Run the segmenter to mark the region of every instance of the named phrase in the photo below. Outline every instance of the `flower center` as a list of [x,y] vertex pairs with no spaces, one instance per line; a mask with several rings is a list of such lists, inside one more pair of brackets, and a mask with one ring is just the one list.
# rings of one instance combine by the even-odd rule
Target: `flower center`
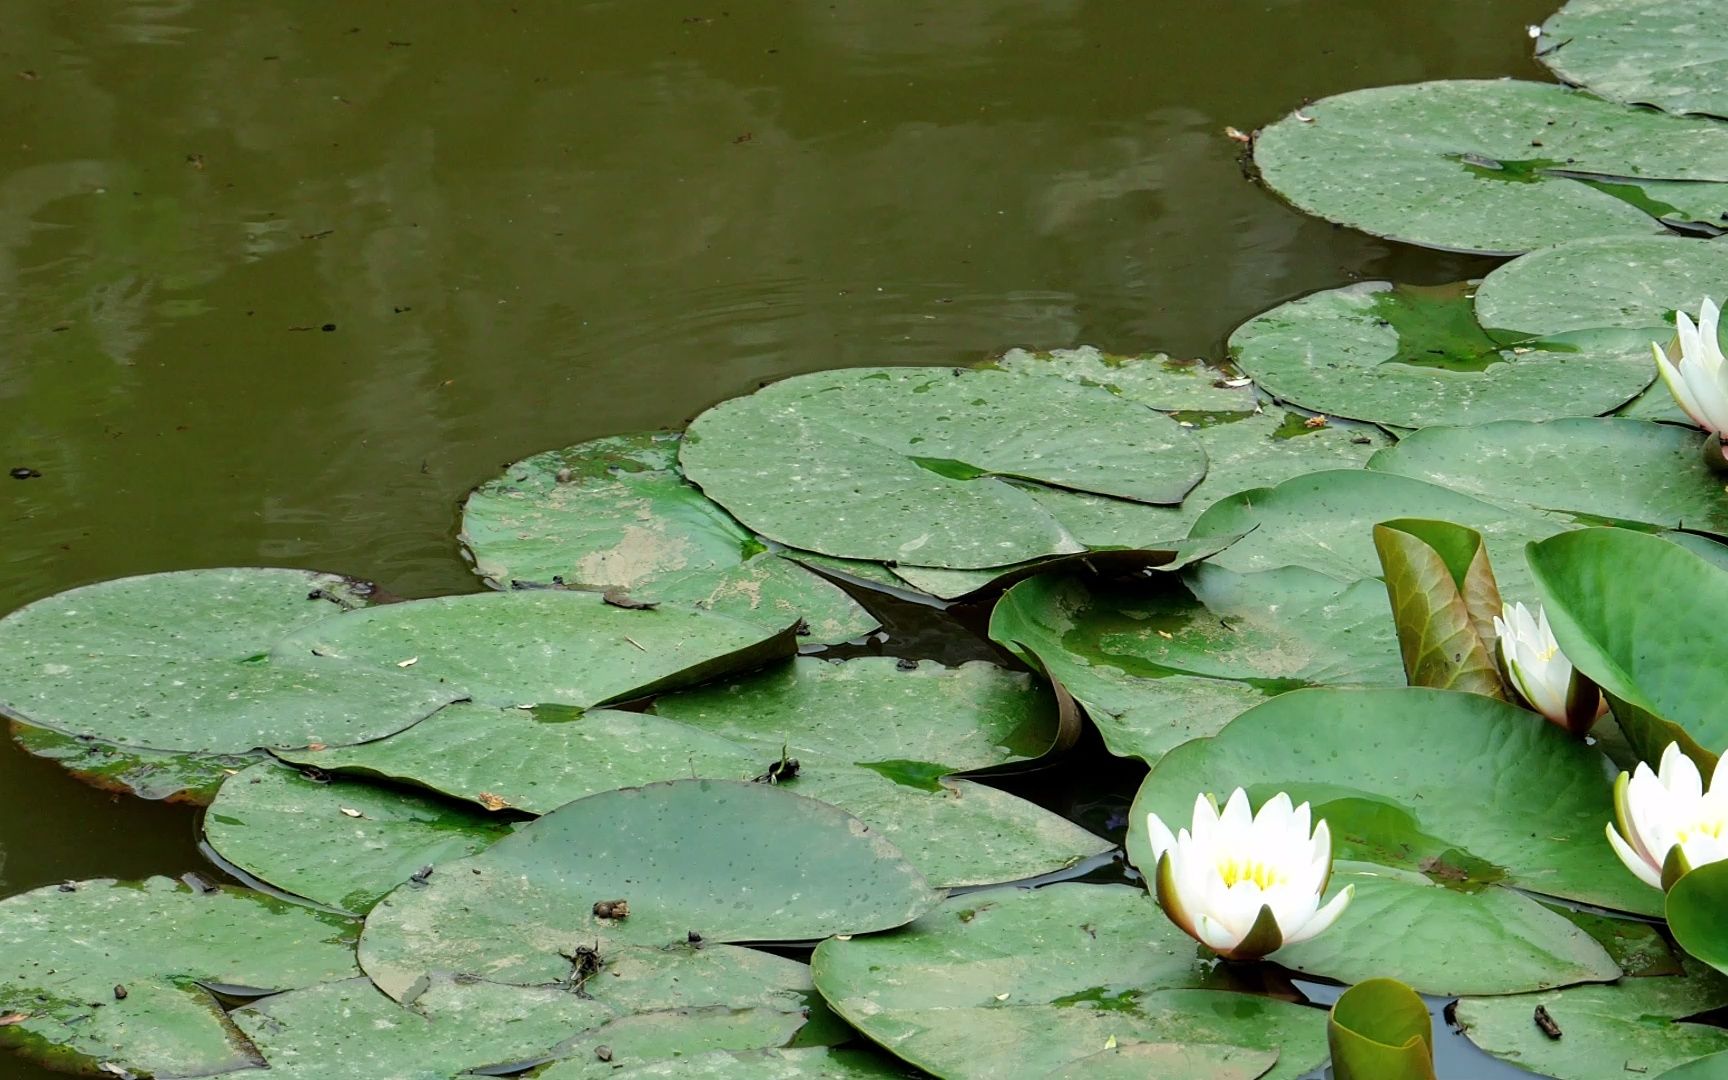
[[1249,859],[1225,858],[1218,861],[1217,868],[1220,876],[1226,886],[1233,886],[1243,881],[1253,882],[1261,891],[1285,883],[1285,876],[1279,868],[1257,860]]
[[1542,650],[1538,655],[1539,659],[1544,663],[1552,662],[1559,650],[1557,643]]
[[1724,829],[1728,822],[1719,818],[1712,820],[1702,820],[1694,822],[1688,827],[1682,828],[1676,831],[1677,842],[1684,844],[1691,838],[1698,835],[1706,835],[1714,839],[1721,840]]

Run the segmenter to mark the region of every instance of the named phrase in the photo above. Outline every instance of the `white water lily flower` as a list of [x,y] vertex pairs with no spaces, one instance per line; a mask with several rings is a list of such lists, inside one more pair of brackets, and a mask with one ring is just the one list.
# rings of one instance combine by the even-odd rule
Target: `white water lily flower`
[[1496,650],[1502,670],[1525,705],[1560,726],[1582,736],[1608,708],[1595,684],[1580,674],[1560,650],[1544,610],[1539,604],[1534,614],[1521,602],[1503,605],[1503,614],[1492,619],[1497,638]]
[[1680,406],[1696,424],[1719,436],[1728,433],[1728,368],[1718,334],[1720,309],[1710,298],[1702,301],[1697,325],[1683,312],[1676,312],[1676,326],[1680,344],[1681,358],[1678,365],[1671,363],[1660,345],[1652,345],[1660,376]]
[[1728,778],[1720,759],[1706,790],[1696,764],[1673,742],[1664,750],[1655,773],[1642,761],[1632,774],[1620,773],[1614,791],[1616,821],[1607,825],[1607,837],[1616,854],[1635,875],[1653,887],[1668,889],[1690,869],[1728,857]]
[[1253,960],[1321,933],[1338,919],[1354,894],[1352,884],[1320,908],[1332,867],[1331,837],[1324,819],[1315,823],[1310,836],[1310,805],[1293,806],[1287,793],[1278,793],[1252,816],[1244,789],[1234,790],[1220,813],[1210,795],[1196,797],[1192,826],[1174,835],[1156,814],[1148,814],[1147,825],[1155,861],[1155,890],[1159,905],[1177,926],[1227,960]]

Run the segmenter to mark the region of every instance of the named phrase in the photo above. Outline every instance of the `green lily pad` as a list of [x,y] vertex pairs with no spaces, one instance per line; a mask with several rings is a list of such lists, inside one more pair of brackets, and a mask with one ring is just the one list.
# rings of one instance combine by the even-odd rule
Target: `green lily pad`
[[1637,754],[1655,762],[1669,743],[1676,741],[1707,770],[1728,742],[1728,719],[1721,706],[1728,697],[1728,673],[1720,659],[1721,610],[1728,601],[1728,571],[1663,538],[1621,529],[1591,529],[1532,545],[1528,558],[1556,637],[1566,656],[1615,700],[1615,716]]
[[1414,990],[1391,978],[1377,978],[1361,981],[1344,992],[1333,1006],[1328,1025],[1329,1044],[1335,1080],[1435,1080],[1432,1023],[1426,1004]]
[[[1225,795],[1240,785],[1257,806],[1281,790],[1329,821],[1337,856],[1425,874],[1437,883],[1459,889],[1507,886],[1640,914],[1657,914],[1661,899],[1622,868],[1600,835],[1613,816],[1609,763],[1598,753],[1532,713],[1480,695],[1420,688],[1304,689],[1280,696],[1238,717],[1216,736],[1180,746],[1160,760],[1138,792],[1129,818],[1128,853],[1137,866],[1151,865],[1144,818],[1153,811],[1168,823],[1189,821],[1196,792]],[[1382,939],[1365,930],[1353,939],[1362,956],[1384,951],[1388,963],[1405,961],[1406,927],[1381,925]],[[1418,985],[1388,967],[1381,970]]]
[[1720,32],[1720,9],[1709,0],[1570,0],[1542,25],[1536,48],[1537,57],[1563,81],[1586,88],[1603,98],[1658,107],[1667,111],[1728,117],[1728,89],[1719,75],[1728,65],[1728,39]]
[[503,476],[478,487],[465,502],[461,540],[482,577],[499,589],[518,583],[624,590],[634,602],[685,602],[778,628],[803,619],[813,643],[835,643],[862,636],[878,626],[843,590],[770,552],[682,476],[677,467],[677,435],[642,433],[606,438],[532,456],[507,467]]
[[[569,975],[568,953],[579,943],[668,945],[695,931],[707,942],[806,940],[837,933],[861,933],[899,926],[931,907],[940,897],[896,850],[850,814],[768,785],[699,780],[612,791],[580,800],[530,823],[477,856],[441,866],[423,887],[403,886],[380,901],[369,916],[360,944],[361,964],[382,990],[400,999],[425,973],[466,973],[513,984],[552,985]],[[628,918],[601,918],[593,913],[597,902],[627,900]]]
[[[1081,549],[1075,538],[1008,478],[1145,502],[1177,504],[1206,472],[1205,453],[1172,420],[1098,387],[990,370],[896,368],[830,371],[792,378],[712,408],[692,422],[679,453],[685,474],[744,524],[783,544],[840,557],[958,569],[982,569]],[[1038,416],[1041,423],[1028,430],[1026,416]]]
[[42,888],[0,901],[0,1011],[23,1018],[0,1028],[0,1042],[51,1065],[88,1070],[105,1063],[152,1075],[201,1075],[262,1066],[257,1048],[227,1023],[220,1005],[207,986],[260,993],[353,977],[355,923],[235,887],[209,886],[207,892],[163,877],[136,883],[97,881]]
[[1178,359],[1162,353],[1127,356],[1107,353],[1091,345],[1076,348],[1041,351],[1011,349],[986,366],[1018,374],[1056,377],[1084,385],[1098,386],[1129,400],[1162,412],[1251,412],[1257,407],[1254,389],[1235,372],[1212,367],[1199,360]]
[[443,597],[356,611],[285,638],[275,646],[276,656],[314,656],[324,661],[312,670],[346,672],[353,679],[401,669],[409,676],[489,705],[557,704],[592,707],[691,684],[792,654],[796,647],[792,624],[777,630],[692,607],[625,608],[592,593],[540,590]]
[[[1134,656],[1135,646],[1150,646],[1176,659],[1176,629],[1183,628],[1190,655],[1204,656],[1208,635],[1223,629],[1196,602],[1159,590],[1119,588],[1072,575],[1046,575],[1023,582],[1009,590],[991,613],[991,638],[1065,687],[1084,707],[1112,753],[1153,762],[1179,743],[1213,734],[1236,716],[1286,686],[1257,679],[1250,682],[1186,675]],[[1352,591],[1359,604],[1367,605],[1373,594],[1368,588]],[[1217,671],[1219,662],[1208,657],[1203,661]],[[1292,578],[1310,573],[1299,570],[1282,576]],[[1315,648],[1302,646],[1305,655],[1316,656]],[[1166,642],[1157,630],[1172,634]]]
[[1482,533],[1503,594],[1522,597],[1530,592],[1530,578],[1522,557],[1523,544],[1569,529],[1562,520],[1532,511],[1501,507],[1429,483],[1384,472],[1337,470],[1304,475],[1271,488],[1248,490],[1215,504],[1194,524],[1194,535],[1250,533],[1211,560],[1209,564],[1243,572],[1302,565],[1345,581],[1378,576],[1381,571],[1372,536],[1372,525],[1394,518],[1419,518],[1449,521]]
[[1492,502],[1515,504],[1591,518],[1728,534],[1728,499],[1719,480],[1701,464],[1704,434],[1692,429],[1619,418],[1575,418],[1536,423],[1513,421],[1463,427],[1433,427],[1414,433],[1396,446],[1377,453],[1369,468],[1413,477]]
[[863,1050],[821,1047],[741,1051],[716,1051],[620,1067],[613,1064],[578,1062],[557,1062],[539,1075],[538,1080],[584,1080],[591,1077],[614,1077],[620,1080],[646,1080],[663,1077],[710,1080],[862,1080],[907,1077],[913,1075],[884,1056]]
[[1430,863],[1433,879],[1421,872],[1390,866],[1340,862],[1331,880],[1330,893],[1354,884],[1356,894],[1337,924],[1321,936],[1278,950],[1272,959],[1286,967],[1353,983],[1381,976],[1396,978],[1429,995],[1504,994],[1620,977],[1621,969],[1603,947],[1573,922],[1518,891],[1495,887],[1456,888],[1448,863]]
[[[1557,1080],[1596,1080],[1610,1073],[1653,1076],[1692,1060],[1728,1050],[1728,1030],[1678,1020],[1728,1004],[1728,982],[1711,970],[1680,977],[1627,978],[1611,985],[1588,985],[1525,995],[1461,999],[1456,1006],[1456,1019],[1470,1040],[1493,1056]],[[1543,1007],[1562,1034],[1552,1039],[1531,1019],[1536,1007]]]
[[[942,600],[965,600],[975,603],[986,590],[1004,589],[1031,576],[1077,567],[1100,570],[1106,567],[1128,573],[1173,572],[1209,557],[1233,543],[1237,537],[1220,536],[1189,539],[1155,541],[1138,548],[1105,547],[987,570],[958,570],[904,565],[891,568],[897,579],[914,588]],[[1074,495],[1075,499],[1131,505],[1120,500]],[[1149,511],[1167,508],[1140,507]],[[1095,506],[1087,512],[1099,513]]]
[[1723,926],[1722,913],[1728,906],[1728,863],[1718,862],[1698,867],[1682,875],[1665,896],[1665,912],[1669,927],[1677,943],[1690,955],[1721,972],[1728,972],[1728,927]]
[[[1674,336],[1674,311],[1683,309],[1695,315],[1701,298],[1719,293],[1728,268],[1728,247],[1677,236],[1607,236],[1574,241],[1538,250],[1500,266],[1485,277],[1475,294],[1475,313],[1482,326],[1524,336],[1559,335],[1592,330],[1656,331],[1653,340],[1666,341]],[[1643,346],[1644,359],[1649,360],[1648,345]]]
[[1695,1059],[1660,1074],[1659,1080],[1719,1080],[1728,1074],[1728,1052],[1722,1052]]
[[1261,314],[1238,328],[1229,339],[1230,356],[1275,396],[1323,414],[1404,427],[1601,414],[1621,406],[1643,391],[1656,375],[1646,340],[1621,333],[1576,334],[1562,340],[1532,338],[1547,328],[1522,326],[1518,334],[1493,333],[1479,326],[1470,283],[1425,287],[1366,282],[1304,296]]
[[557,987],[519,987],[460,977],[431,976],[399,1005],[364,979],[324,985],[274,997],[234,1012],[235,1022],[256,1040],[275,1073],[318,1080],[333,1076],[408,1076],[436,1080],[470,1069],[586,1053],[592,1062],[594,1037],[626,1039],[615,1047],[621,1058],[643,1044],[670,1049],[694,1032],[726,1038],[741,1047],[778,1046],[795,1038],[802,1044],[842,1037],[845,1031],[814,995],[807,965],[733,946],[682,947],[669,950],[622,948],[585,953],[589,967]]
[[[1160,569],[1175,570],[1217,553],[1231,538],[1211,538],[1222,543],[1199,546],[1173,539],[1185,535],[1201,513],[1215,501],[1246,488],[1270,484],[1322,469],[1359,467],[1390,441],[1378,430],[1361,426],[1329,425],[1309,429],[1298,416],[1277,409],[1175,414],[1205,449],[1209,463],[1207,475],[1178,506],[1159,506],[1059,489],[1024,486],[1027,493],[1090,551],[1170,550],[1175,557]],[[894,574],[921,590],[948,600],[968,595],[1001,580],[1001,571],[944,570],[905,565],[894,567]],[[1039,566],[1031,568],[1045,573],[1061,567]]]
[[30,604],[0,620],[0,712],[30,724],[121,746],[222,755],[242,754],[256,748],[357,742],[382,737],[412,725],[458,695],[397,672],[366,672],[308,665],[297,658],[270,655],[272,645],[295,630],[309,628],[364,603],[370,587],[332,575],[285,569],[220,569],[175,572],[114,580],[64,592]]
[[419,795],[357,782],[318,783],[279,765],[261,762],[227,779],[203,819],[206,838],[217,854],[249,874],[287,892],[358,915],[370,909],[376,900],[426,867],[476,854],[512,830],[510,825],[464,807]]
[[1616,234],[1657,234],[1665,223],[1721,225],[1717,215],[1728,201],[1728,131],[1710,121],[1638,111],[1560,86],[1511,80],[1452,80],[1358,90],[1312,103],[1261,131],[1255,144],[1254,159],[1269,187],[1306,212],[1383,237],[1437,248],[1511,255],[1569,239]]
[[[1073,1070],[1110,1050],[1152,1045],[1240,1051],[1264,1071],[1266,1050],[1280,1052],[1269,1078],[1292,1080],[1325,1058],[1323,1014],[1286,1002],[1211,988],[1219,979],[1188,937],[1170,925],[1143,890],[1129,887],[1059,884],[1036,890],[999,890],[956,898],[894,933],[824,941],[811,961],[816,985],[835,1011],[888,1051],[939,1077],[1081,1075]],[[1209,1077],[1219,1073],[1152,1069],[1140,1075]],[[1170,1065],[1168,1049],[1156,1052]]]
[[1394,616],[1408,684],[1461,690],[1503,699],[1508,697],[1494,655],[1496,636],[1493,621],[1502,614],[1503,603],[1480,533],[1448,522],[1419,519],[1396,519],[1374,525],[1373,534]]
[[13,720],[10,726],[13,740],[26,753],[55,762],[79,780],[103,790],[133,795],[144,799],[207,805],[227,777],[260,759],[258,754],[210,755],[193,752],[155,751],[73,736]]

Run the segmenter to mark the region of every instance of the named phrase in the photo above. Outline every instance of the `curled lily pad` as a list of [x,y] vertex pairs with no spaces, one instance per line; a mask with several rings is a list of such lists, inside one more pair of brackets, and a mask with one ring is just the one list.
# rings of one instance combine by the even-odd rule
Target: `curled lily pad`
[[[578,943],[670,945],[693,933],[713,942],[797,940],[891,928],[918,916],[940,898],[905,858],[853,816],[769,785],[699,780],[612,791],[576,801],[525,826],[475,857],[442,865],[423,887],[403,886],[382,900],[369,915],[360,946],[361,964],[381,989],[400,1000],[427,973],[465,973],[519,985],[554,985],[571,974],[570,953]],[[596,915],[596,906],[619,900],[626,901],[628,914],[621,918]]]
[[[958,569],[988,568],[1081,549],[1070,533],[1009,479],[1152,503],[1176,504],[1204,476],[1206,454],[1170,419],[1102,389],[1003,371],[899,368],[842,370],[795,377],[710,409],[692,423],[680,450],[680,462],[689,479],[746,525],[785,545],[840,557]],[[1023,421],[1030,414],[1042,419],[1033,429]]]
[[1421,519],[1396,519],[1374,525],[1374,542],[1380,557],[1409,685],[1463,690],[1503,699],[1507,696],[1494,656],[1496,637],[1494,622],[1502,613],[1503,603],[1479,533],[1454,523]]
[[354,938],[358,923],[229,886],[198,887],[160,877],[137,883],[94,881],[37,889],[0,902],[0,1012],[20,1018],[0,1027],[0,1042],[53,1065],[90,1069],[102,1063],[152,1075],[202,1075],[263,1066],[257,1047],[230,1025],[212,990],[257,994],[355,976]]
[[795,630],[790,622],[777,630],[696,608],[667,605],[643,608],[609,604],[600,594],[546,590],[443,597],[351,612],[282,639],[272,655],[315,658],[311,670],[340,672],[357,681],[384,672],[403,675],[489,705],[558,704],[588,707],[646,695],[759,665],[795,652]]
[[1445,249],[1509,255],[1570,239],[1617,234],[1657,234],[1668,224],[1717,232],[1728,196],[1728,132],[1708,120],[1681,118],[1632,109],[1556,85],[1508,80],[1449,80],[1354,91],[1314,102],[1260,132],[1253,155],[1267,185],[1304,211],[1387,238]]
[[257,748],[349,743],[379,738],[409,726],[459,695],[397,672],[369,672],[308,665],[301,658],[270,653],[280,639],[348,611],[364,612],[369,587],[344,578],[298,570],[242,568],[173,572],[102,582],[39,600],[0,620],[0,711],[26,723],[125,747],[222,755],[242,754]]
[[474,810],[415,794],[357,782],[319,783],[278,765],[262,762],[228,778],[204,817],[205,836],[218,854],[242,870],[278,888],[330,907],[362,915],[378,898],[433,865],[476,854],[510,831],[511,826]]
[[1671,112],[1728,116],[1728,91],[1719,75],[1728,63],[1728,42],[1719,30],[1720,9],[1709,0],[1571,0],[1542,24],[1536,48],[1537,57],[1561,79],[1609,99],[1658,107]]
[[812,642],[833,643],[860,637],[878,625],[842,589],[775,555],[685,479],[677,468],[677,435],[643,433],[602,439],[536,455],[506,467],[504,475],[477,488],[465,503],[461,538],[479,574],[499,588],[522,583],[624,591],[633,602],[667,601],[697,605],[778,628],[803,619]]
[[1666,893],[1665,914],[1675,941],[1690,955],[1714,968],[1720,973],[1728,973],[1728,927],[1724,927],[1721,916],[1728,903],[1728,863],[1718,862],[1700,866],[1682,875]]
[[1425,287],[1366,282],[1300,297],[1253,318],[1230,335],[1231,357],[1275,396],[1323,414],[1404,427],[1601,414],[1621,406],[1644,390],[1655,376],[1646,339],[1621,333],[1587,333],[1544,339],[1542,326],[1521,326],[1518,333],[1497,333],[1480,325],[1472,301],[1473,283]]
[[[895,933],[824,941],[812,958],[815,983],[834,1010],[885,1049],[939,1077],[1096,1075],[1083,1065],[1110,1065],[1117,1076],[1123,1063],[1097,1059],[1112,1049],[1129,1048],[1131,1059],[1147,1066],[1181,1064],[1175,1046],[1198,1052],[1188,1063],[1214,1059],[1206,1051],[1238,1050],[1264,1073],[1266,1050],[1278,1050],[1277,1063],[1265,1076],[1293,1080],[1325,1056],[1323,1014],[1286,1002],[1211,988],[1221,980],[1187,937],[1169,923],[1142,889],[1061,883],[1033,891],[1001,890],[959,896]],[[1155,1070],[1147,1075],[1209,1077],[1217,1072]]]
[[1434,1080],[1432,1020],[1425,1003],[1412,989],[1392,979],[1378,978],[1358,983],[1342,994],[1332,1009],[1328,1031],[1335,1080]]
[[[1609,985],[1587,985],[1531,994],[1497,997],[1468,997],[1458,1001],[1455,1016],[1468,1039],[1497,1058],[1560,1080],[1596,1080],[1605,1074],[1604,1064],[1612,1062],[1612,1071],[1654,1076],[1691,1061],[1728,1050],[1728,1030],[1683,1020],[1728,1004],[1728,981],[1713,971],[1702,970],[1680,977],[1627,978]],[[1537,1009],[1541,1008],[1558,1036],[1549,1034],[1532,1019]]]
[[1700,464],[1705,436],[1694,429],[1621,418],[1577,418],[1535,423],[1513,421],[1457,428],[1436,426],[1413,434],[1371,460],[1369,468],[1413,477],[1489,501],[1573,514],[1583,518],[1673,528],[1681,527],[1728,535],[1728,504],[1719,481]]

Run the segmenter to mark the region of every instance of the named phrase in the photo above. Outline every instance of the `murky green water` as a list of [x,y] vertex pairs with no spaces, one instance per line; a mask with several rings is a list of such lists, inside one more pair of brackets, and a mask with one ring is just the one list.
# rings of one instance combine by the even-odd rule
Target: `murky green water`
[[[844,0],[834,3],[407,2],[20,0],[7,6],[0,68],[0,468],[33,467],[41,478],[0,482],[0,610],[98,578],[202,565],[273,564],[347,571],[415,596],[476,588],[454,546],[456,500],[507,460],[604,434],[680,424],[705,406],[787,374],[842,365],[969,362],[1018,343],[1217,355],[1235,323],[1291,295],[1365,275],[1440,283],[1486,265],[1379,242],[1297,214],[1245,180],[1223,127],[1256,128],[1304,99],[1362,86],[1458,76],[1541,76],[1522,32],[1553,0],[1209,0]],[[201,869],[192,813],[91,791],[7,745],[0,747],[0,895],[68,878]]]

